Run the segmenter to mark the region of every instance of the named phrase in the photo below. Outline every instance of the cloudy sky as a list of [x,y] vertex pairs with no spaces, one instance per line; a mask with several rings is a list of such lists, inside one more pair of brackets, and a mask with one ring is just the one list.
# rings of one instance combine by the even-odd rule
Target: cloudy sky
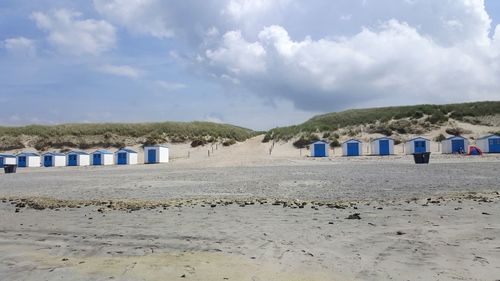
[[230,123],[257,129],[264,129],[301,122],[315,114],[352,108],[423,103],[444,103],[483,100],[500,100],[500,0],[333,0],[92,0],[67,1],[63,0],[0,0],[0,125],[18,125],[35,123],[100,122],[184,121],[200,120]]

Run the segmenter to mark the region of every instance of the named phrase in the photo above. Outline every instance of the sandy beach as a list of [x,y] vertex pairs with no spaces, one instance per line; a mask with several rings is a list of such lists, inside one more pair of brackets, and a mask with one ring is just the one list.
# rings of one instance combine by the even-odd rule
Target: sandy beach
[[245,166],[215,157],[197,162],[181,159],[165,165],[151,165],[38,169],[24,169],[13,175],[0,175],[0,275],[3,280],[348,280],[498,280],[500,276],[500,222],[497,217],[500,212],[500,157],[469,158],[435,156],[429,165],[415,165],[407,156],[394,156],[389,158],[327,159],[317,160],[304,158],[280,157],[255,159]]

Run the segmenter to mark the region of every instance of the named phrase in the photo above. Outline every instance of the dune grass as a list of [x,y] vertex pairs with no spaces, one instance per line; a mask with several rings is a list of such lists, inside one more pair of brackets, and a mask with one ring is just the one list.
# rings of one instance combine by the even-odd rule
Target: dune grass
[[35,136],[55,137],[60,136],[91,136],[111,134],[129,137],[142,137],[157,134],[164,134],[174,137],[176,136],[188,139],[209,136],[217,138],[223,138],[234,139],[238,141],[243,141],[255,134],[252,130],[236,126],[206,122],[191,122],[187,123],[181,122],[163,122],[159,123],[113,123],[91,124],[67,124],[51,126],[37,125],[31,125],[19,127],[0,127],[0,135],[5,136],[18,136],[22,135]]
[[426,115],[429,123],[435,124],[446,121],[450,118],[467,122],[478,122],[474,117],[479,117],[500,114],[500,101],[487,101],[485,102],[480,102],[440,105],[433,105],[427,104],[411,106],[405,106],[387,107],[364,109],[356,109],[319,115],[312,118],[302,124],[293,126],[277,128],[270,130],[267,134],[265,139],[287,140],[299,135],[321,132],[332,132],[344,127],[368,124],[373,124],[377,122],[386,123],[391,120],[395,120],[407,118],[414,119],[419,119]]

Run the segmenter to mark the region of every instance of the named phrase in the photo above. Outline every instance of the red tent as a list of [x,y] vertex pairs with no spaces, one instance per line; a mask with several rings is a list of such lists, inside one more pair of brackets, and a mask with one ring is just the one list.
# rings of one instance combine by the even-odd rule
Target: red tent
[[478,155],[482,156],[483,154],[482,150],[479,147],[475,146],[469,146],[469,150],[468,155]]

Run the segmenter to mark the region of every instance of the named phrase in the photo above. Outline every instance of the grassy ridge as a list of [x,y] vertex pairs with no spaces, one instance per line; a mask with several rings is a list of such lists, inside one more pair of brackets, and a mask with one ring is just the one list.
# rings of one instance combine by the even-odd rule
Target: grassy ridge
[[162,122],[160,123],[113,123],[91,124],[67,124],[51,126],[37,125],[33,125],[18,127],[0,127],[0,135],[5,136],[18,136],[22,135],[51,137],[64,136],[92,136],[110,134],[129,137],[144,137],[150,135],[155,135],[165,134],[170,137],[183,137],[187,140],[194,138],[207,136],[217,138],[229,138],[242,141],[254,135],[252,130],[231,125],[213,123],[209,122]]
[[425,115],[428,116],[429,122],[435,124],[447,120],[451,118],[468,122],[474,122],[474,117],[479,117],[500,114],[500,101],[488,101],[486,102],[480,102],[440,105],[430,105],[426,104],[422,105],[408,106],[388,107],[364,109],[356,109],[319,115],[314,117],[302,124],[293,126],[277,128],[270,130],[267,135],[266,139],[289,139],[303,133],[327,132],[335,131],[341,128],[352,126],[367,124],[372,124],[378,122],[384,123],[393,120],[408,118],[418,119]]
[[206,122],[162,122],[160,123],[115,123],[93,124],[67,124],[51,126],[33,125],[18,127],[0,127],[0,150],[22,149],[27,146],[34,147],[39,150],[70,148],[88,149],[94,147],[120,147],[139,144],[157,144],[169,142],[174,143],[202,140],[206,142],[225,141],[229,140],[236,141],[243,141],[257,134],[252,130],[236,126]]

